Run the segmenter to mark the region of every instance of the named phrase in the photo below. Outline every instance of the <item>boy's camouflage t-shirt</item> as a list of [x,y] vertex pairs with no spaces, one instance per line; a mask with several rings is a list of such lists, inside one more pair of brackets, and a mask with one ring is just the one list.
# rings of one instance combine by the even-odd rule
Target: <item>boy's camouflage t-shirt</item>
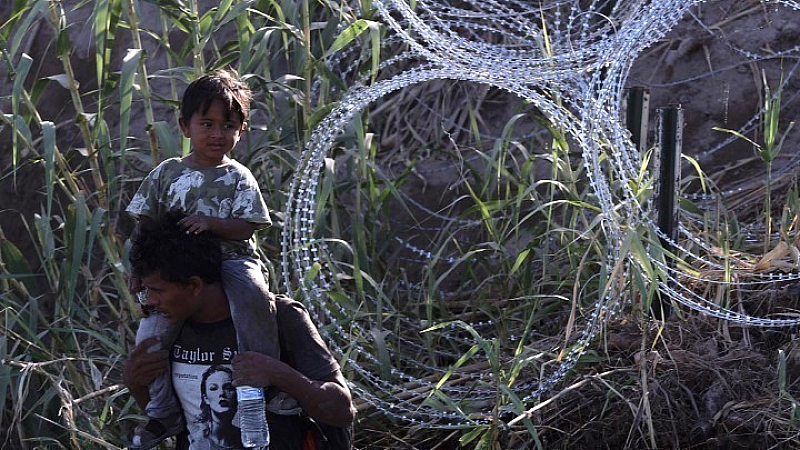
[[[126,211],[138,217],[145,216],[156,219],[168,211],[180,210],[189,215],[196,214],[220,218],[236,218],[259,224],[271,225],[271,220],[265,203],[256,180],[250,171],[246,167],[231,158],[219,166],[208,168],[194,168],[183,162],[181,158],[170,158],[162,162],[146,176],[130,203]],[[222,240],[223,250],[226,258],[231,259],[246,257],[257,259],[255,238],[245,241]]]

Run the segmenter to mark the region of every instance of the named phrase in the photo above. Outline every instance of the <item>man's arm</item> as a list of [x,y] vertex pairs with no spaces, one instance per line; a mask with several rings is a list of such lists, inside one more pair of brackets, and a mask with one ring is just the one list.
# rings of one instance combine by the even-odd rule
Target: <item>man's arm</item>
[[269,356],[259,353],[250,351],[236,356],[233,360],[233,382],[235,386],[247,385],[259,387],[273,386],[295,398],[305,412],[314,419],[330,425],[342,427],[350,426],[355,418],[355,409],[353,405],[350,392],[342,375],[338,370],[323,379],[317,380],[310,379],[287,364]]

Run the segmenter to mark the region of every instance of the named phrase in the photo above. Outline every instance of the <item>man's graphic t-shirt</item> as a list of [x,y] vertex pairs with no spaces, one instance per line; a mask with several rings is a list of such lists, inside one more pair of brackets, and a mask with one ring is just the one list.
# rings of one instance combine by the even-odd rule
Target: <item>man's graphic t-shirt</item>
[[241,440],[238,424],[236,394],[232,381],[231,360],[237,352],[236,335],[231,318],[219,322],[208,324],[187,321],[183,326],[171,352],[172,378],[174,388],[183,409],[188,431],[191,450],[222,449],[242,449]]
[[[218,367],[230,368],[232,358],[238,351],[232,319],[228,319],[214,324],[198,324],[187,321],[183,326],[170,356],[173,369],[172,380],[186,418],[191,450],[200,450],[225,448],[242,449],[237,417],[229,411],[231,402],[235,402],[235,389],[226,382],[225,373],[219,373]],[[339,371],[339,365],[329,352],[304,306],[300,303],[284,295],[275,295],[281,352],[281,361],[313,380],[326,379]],[[270,413],[268,402],[267,418],[269,423],[271,441],[269,450],[299,450],[303,448],[307,429],[319,427],[300,415],[289,416]],[[208,417],[218,417],[234,415],[234,418],[216,421],[220,426],[213,426]],[[236,435],[223,445],[215,436],[229,436]],[[274,389],[267,389],[268,401],[278,392]],[[203,374],[208,371],[205,390],[203,391]],[[185,448],[182,438],[178,448]],[[203,411],[219,411],[216,415]]]

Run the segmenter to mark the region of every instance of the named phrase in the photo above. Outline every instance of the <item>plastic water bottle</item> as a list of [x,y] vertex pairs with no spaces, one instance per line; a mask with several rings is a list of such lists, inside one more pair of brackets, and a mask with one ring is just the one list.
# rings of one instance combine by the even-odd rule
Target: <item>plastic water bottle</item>
[[264,449],[268,448],[270,441],[269,429],[267,423],[265,410],[264,389],[247,386],[240,386],[236,388],[237,392],[238,414],[239,412],[242,445],[247,448],[259,447]]

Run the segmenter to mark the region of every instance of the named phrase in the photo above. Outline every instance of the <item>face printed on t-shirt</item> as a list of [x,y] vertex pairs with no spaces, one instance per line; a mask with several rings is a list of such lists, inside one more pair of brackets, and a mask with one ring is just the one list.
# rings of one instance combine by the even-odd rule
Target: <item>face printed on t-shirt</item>
[[235,410],[236,402],[236,392],[230,374],[224,371],[218,371],[210,374],[206,381],[206,401],[213,412],[220,414]]

